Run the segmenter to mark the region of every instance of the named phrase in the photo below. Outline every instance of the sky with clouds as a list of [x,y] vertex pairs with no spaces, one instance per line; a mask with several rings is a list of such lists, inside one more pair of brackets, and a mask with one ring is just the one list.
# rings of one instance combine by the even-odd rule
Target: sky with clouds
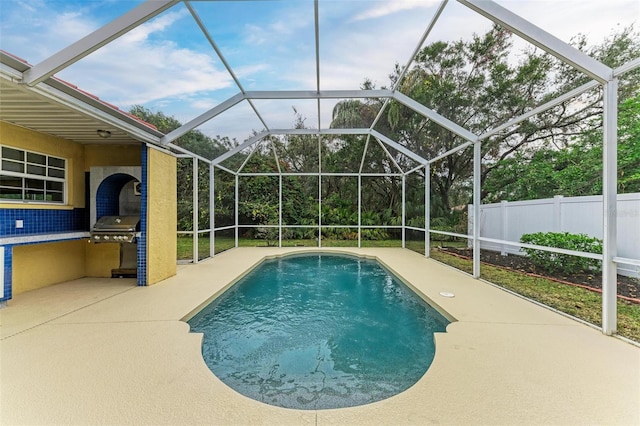
[[[186,122],[238,93],[239,89],[184,3],[180,3],[58,73],[59,77],[125,110],[135,104],[173,116],[182,122]],[[310,0],[255,1],[194,1],[189,4],[204,24],[244,90],[316,90],[314,3]],[[406,64],[440,3],[434,0],[318,0],[319,24],[320,90],[358,89],[366,78],[378,86],[389,86],[388,76],[396,63]],[[0,48],[35,64],[142,3],[138,0],[0,0]],[[496,0],[500,4],[564,41],[570,41],[577,33],[585,34],[591,44],[598,44],[615,30],[635,23],[636,30],[640,29],[640,2],[636,0]],[[270,128],[291,128],[295,119],[294,110],[304,116],[308,127],[317,127],[317,102],[313,100],[255,101],[252,107],[246,100],[200,127],[209,136],[226,135],[242,140],[264,127],[252,109],[258,111]],[[491,22],[456,2],[451,0],[426,41],[468,39],[475,33],[481,34],[490,28]],[[321,102],[321,127],[328,127],[334,100]]]

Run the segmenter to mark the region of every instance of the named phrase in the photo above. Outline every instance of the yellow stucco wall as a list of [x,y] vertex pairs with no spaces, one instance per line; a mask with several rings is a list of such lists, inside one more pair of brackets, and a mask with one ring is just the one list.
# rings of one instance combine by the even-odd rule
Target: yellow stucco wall
[[[111,269],[119,267],[119,246],[115,244],[90,244],[83,240],[15,246],[13,252],[12,282],[14,294],[86,276],[95,277],[111,277]],[[67,159],[67,205],[27,203],[0,203],[0,208],[26,208],[67,209],[88,207],[85,197],[85,172],[96,166],[139,166],[141,162],[141,145],[83,145],[9,124],[0,121],[0,141],[4,145],[61,157]],[[147,284],[153,284],[176,274],[176,231],[177,227],[176,172],[176,158],[169,154],[155,149],[148,149],[148,166],[147,279]]]
[[116,166],[141,166],[141,146],[137,144],[135,145],[84,145],[84,170],[89,171],[91,167]]
[[84,151],[82,146],[64,139],[40,133],[0,121],[0,144],[60,157],[67,159],[67,202],[65,206],[59,205],[31,203],[0,203],[0,208],[35,208],[58,209],[78,208],[85,207],[84,174]]
[[85,246],[85,264],[86,276],[91,277],[111,277],[111,270],[119,267],[120,261],[120,244],[103,244],[87,243]]
[[170,155],[154,149],[148,149],[148,172],[147,179],[148,185],[147,260],[147,284],[151,285],[176,274],[177,268],[176,258],[177,254],[177,231],[176,158]]
[[[67,209],[89,207],[85,195],[85,172],[94,166],[139,166],[141,162],[141,148],[140,144],[124,145],[83,145],[59,138],[30,130],[0,121],[0,143],[13,147],[61,157],[67,159],[67,205],[28,203],[0,203],[0,208]],[[111,269],[119,267],[119,244],[88,244],[86,240],[77,241],[16,246],[13,250],[13,293],[15,294],[57,283],[86,276],[95,277],[111,277]]]
[[58,283],[85,277],[85,246],[89,244],[85,240],[68,241],[18,246],[13,246],[13,295]]

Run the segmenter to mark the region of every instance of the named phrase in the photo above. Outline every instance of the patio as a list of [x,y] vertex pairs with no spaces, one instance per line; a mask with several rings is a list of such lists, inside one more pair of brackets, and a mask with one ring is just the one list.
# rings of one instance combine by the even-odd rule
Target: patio
[[[183,321],[264,257],[308,249],[264,248],[236,248],[194,265],[180,266],[176,276],[151,287],[135,287],[135,280],[81,279],[21,294],[0,312],[2,340],[1,403],[3,424],[436,424],[640,424],[640,381],[640,349],[593,328],[539,306],[404,248],[324,249],[375,257],[458,321],[449,325],[446,334],[437,335],[437,356],[427,373],[417,384],[402,394],[371,405],[337,410],[301,411],[273,407],[241,396],[219,381],[204,364],[200,352],[200,335],[191,334]],[[454,292],[455,298],[440,297],[440,291]]]

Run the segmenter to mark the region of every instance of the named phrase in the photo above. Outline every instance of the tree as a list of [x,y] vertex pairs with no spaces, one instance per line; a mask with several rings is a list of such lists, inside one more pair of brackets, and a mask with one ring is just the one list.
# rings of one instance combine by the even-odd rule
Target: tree
[[[235,141],[231,141],[226,137],[222,138],[219,136],[214,139],[207,136],[198,130],[191,130],[173,142],[174,144],[210,160],[215,158],[223,153],[231,147],[235,145]],[[129,112],[142,120],[153,125],[162,133],[166,134],[182,126],[182,123],[172,116],[167,116],[162,112],[153,112],[147,108],[139,105],[134,105]]]
[[[573,138],[572,143],[563,148],[546,147],[539,150],[529,157],[519,153],[511,158],[503,160],[486,179],[485,186],[488,193],[487,202],[503,200],[522,200],[553,197],[554,195],[575,196],[596,195],[602,193],[602,130],[600,125],[595,124],[591,130]],[[619,107],[618,116],[619,135],[618,142],[618,191],[622,193],[627,192],[640,192],[640,96],[637,95],[622,102]]]
[[[556,97],[587,81],[588,77],[549,55],[532,48],[521,52],[519,61],[515,63],[511,54],[512,34],[495,25],[490,31],[483,35],[476,35],[469,41],[444,42],[440,41],[425,46],[416,56],[414,63],[398,86],[398,90],[450,120],[479,135]],[[584,135],[598,130],[601,125],[602,102],[600,90],[595,89],[535,116],[483,141],[482,182],[486,181],[492,173],[501,168],[504,175],[503,160],[513,167],[520,162],[532,159],[540,149],[567,147]],[[391,101],[375,128],[425,158],[434,158],[462,144],[464,140],[430,120],[395,101]],[[447,216],[455,204],[469,202],[471,197],[470,185],[473,163],[473,148],[468,148],[446,157],[431,165],[431,186],[435,196],[432,203],[432,216]],[[633,28],[626,28],[594,47],[588,49],[585,36],[578,36],[571,42],[578,48],[611,67],[616,67],[640,55],[640,41]],[[364,108],[353,101],[342,101],[335,109],[334,122],[339,124],[358,122],[352,115]],[[620,83],[620,97],[622,102],[631,94],[638,93],[639,71],[628,74]],[[392,86],[398,81],[401,70],[397,65],[390,77]],[[483,188],[482,199],[494,198],[488,186]],[[379,102],[371,100],[367,106],[377,106]],[[539,159],[544,160],[544,154],[537,154]]]
[[[193,230],[193,162],[178,159],[177,168],[178,229],[185,231]],[[196,130],[192,130],[176,140],[174,144],[206,158],[212,159],[225,152],[232,142],[227,139],[213,139]],[[161,132],[166,134],[178,128],[182,125],[175,117],[168,116],[161,112],[155,113],[141,105],[134,105],[129,112],[133,115],[156,127]],[[208,204],[209,200],[209,186],[208,167],[199,166],[198,171],[199,212],[198,213],[200,228],[208,228],[209,218]]]

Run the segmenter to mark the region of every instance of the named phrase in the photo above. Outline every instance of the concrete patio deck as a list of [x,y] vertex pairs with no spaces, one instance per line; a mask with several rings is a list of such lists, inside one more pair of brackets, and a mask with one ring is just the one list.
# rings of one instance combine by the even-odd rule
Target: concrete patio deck
[[[0,357],[0,424],[132,424],[307,425],[544,424],[640,424],[640,348],[602,334],[598,331],[404,249],[337,249],[332,250],[375,257],[456,320],[441,334],[436,335],[436,358],[424,377],[407,391],[386,400],[364,406],[334,410],[302,411],[274,407],[241,396],[218,380],[205,365],[200,353],[201,335],[189,333],[189,326],[182,321],[232,284],[236,278],[268,256],[306,249],[238,248],[198,264],[179,267],[178,275],[152,287],[136,287],[133,279],[81,279],[18,295],[0,313],[1,328]],[[442,291],[456,293],[453,299],[438,295]]]

